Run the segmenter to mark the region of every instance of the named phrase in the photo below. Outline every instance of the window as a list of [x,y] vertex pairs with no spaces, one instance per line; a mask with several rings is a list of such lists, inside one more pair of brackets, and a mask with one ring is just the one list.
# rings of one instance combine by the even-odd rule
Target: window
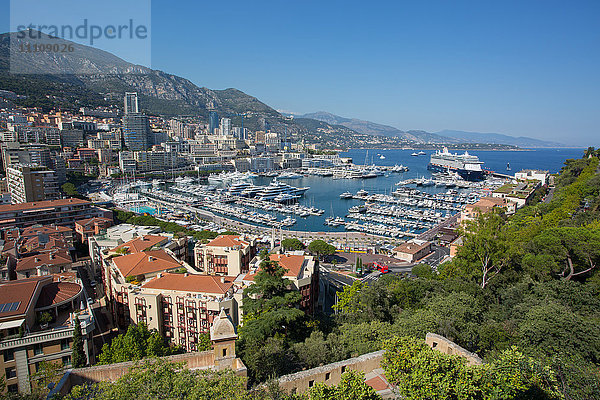
[[330,372],[327,372],[325,376],[325,380],[329,380],[330,378]]
[[16,367],[8,367],[10,368],[5,368],[5,373],[6,379],[9,379],[14,378],[17,376]]
[[10,384],[12,385],[7,385],[7,388],[8,392],[13,393],[18,393],[18,385],[16,384]]
[[4,350],[4,362],[10,361],[14,360],[14,349],[6,349],[8,350]]
[[61,350],[68,350],[70,347],[69,343],[69,339],[62,339],[61,342]]
[[433,342],[432,348],[433,348],[437,347],[438,343],[437,342]]
[[39,344],[34,344],[34,349],[33,347],[34,353],[34,355],[40,355],[44,353],[43,350],[42,344],[37,343]]
[[70,366],[71,364],[71,356],[63,356],[62,358],[62,362],[64,366]]
[[223,350],[222,348],[222,353],[223,357],[226,357],[227,355],[227,350],[225,347]]
[[313,387],[314,385],[314,380],[310,380],[309,383],[309,387]]

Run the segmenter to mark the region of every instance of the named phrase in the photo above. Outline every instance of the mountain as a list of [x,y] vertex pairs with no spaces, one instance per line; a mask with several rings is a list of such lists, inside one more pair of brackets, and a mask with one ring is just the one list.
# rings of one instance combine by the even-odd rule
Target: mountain
[[455,139],[465,142],[500,144],[512,145],[520,147],[565,147],[565,144],[550,141],[546,141],[528,137],[515,137],[507,135],[495,133],[487,133],[471,132],[452,130],[443,130],[436,133],[438,135]]
[[[0,34],[0,87],[35,98],[52,106],[68,100],[73,92],[92,99],[91,105],[102,103],[102,99],[121,99],[125,91],[138,91],[142,110],[151,114],[176,115],[207,115],[209,109],[213,109],[224,115],[233,115],[243,112],[249,112],[248,125],[257,122],[259,118],[282,118],[279,113],[259,100],[236,89],[214,90],[203,87],[199,87],[187,79],[161,71],[130,63],[114,55],[104,51],[58,38],[52,38],[40,32],[44,40],[50,40],[61,47],[71,45],[74,51],[65,53],[19,53],[13,68],[24,68],[40,74],[20,75],[8,74],[11,51],[16,53],[20,45],[27,43],[26,39],[19,39],[16,33]],[[49,93],[50,101],[43,101]],[[13,46],[10,47],[12,34]]]
[[446,138],[436,134],[418,130],[410,131],[403,131],[397,128],[368,121],[357,119],[341,117],[327,112],[319,111],[320,112],[311,113],[300,116],[300,118],[309,118],[328,123],[328,124],[344,126],[362,134],[379,136],[396,137],[409,141],[421,143],[451,143],[459,141]]

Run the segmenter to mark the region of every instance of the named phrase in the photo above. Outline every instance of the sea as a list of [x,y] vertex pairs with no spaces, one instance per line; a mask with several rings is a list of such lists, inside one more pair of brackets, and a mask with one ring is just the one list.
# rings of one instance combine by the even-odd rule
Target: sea
[[[365,202],[353,199],[348,200],[340,199],[339,195],[344,192],[356,193],[360,188],[372,193],[389,194],[397,188],[396,183],[409,178],[430,177],[431,173],[426,169],[433,151],[424,151],[426,155],[412,156],[413,150],[388,149],[353,149],[346,152],[340,153],[340,157],[351,157],[354,164],[361,165],[392,166],[398,164],[406,165],[410,170],[404,173],[387,173],[383,176],[370,179],[333,179],[329,177],[310,176],[296,179],[286,179],[281,181],[297,187],[311,187],[299,202],[301,205],[314,206],[325,211],[322,216],[296,217],[297,223],[288,229],[317,232],[326,231],[344,231],[344,226],[334,227],[324,225],[326,217],[335,216],[345,217],[350,207]],[[558,173],[567,159],[582,158],[585,148],[545,148],[516,151],[469,151],[469,153],[478,156],[485,169],[508,175],[512,175],[523,169],[547,170],[551,173]],[[446,192],[447,188],[427,187],[418,189],[432,193]],[[258,185],[268,185],[273,178],[259,177],[253,182]],[[280,215],[277,219],[281,219],[287,215]],[[506,169],[510,164],[510,170]]]

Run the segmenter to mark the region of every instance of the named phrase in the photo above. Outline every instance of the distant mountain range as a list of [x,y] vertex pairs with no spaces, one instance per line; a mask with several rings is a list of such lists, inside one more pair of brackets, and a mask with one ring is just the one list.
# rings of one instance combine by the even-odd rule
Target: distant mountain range
[[[15,75],[9,72],[11,53],[17,51],[21,43],[26,44],[26,39],[18,39],[15,33],[0,34],[0,89],[12,91],[27,98],[16,101],[18,105],[34,107],[70,109],[75,110],[82,106],[122,106],[123,94],[128,91],[138,92],[142,111],[151,114],[169,116],[194,116],[207,117],[209,110],[216,110],[222,116],[232,117],[234,124],[239,124],[243,112],[245,126],[251,129],[265,129],[268,125],[271,129],[282,132],[297,140],[305,139],[307,143],[320,143],[324,147],[333,146],[363,146],[378,142],[366,136],[390,138],[384,141],[386,145],[393,145],[396,137],[404,144],[408,142],[427,144],[443,143],[454,144],[473,142],[514,145],[526,147],[537,146],[541,147],[560,146],[560,144],[528,138],[514,138],[506,135],[451,131],[432,133],[421,131],[403,131],[394,127],[357,119],[347,118],[324,112],[313,113],[291,119],[254,97],[234,88],[215,90],[198,86],[184,78],[161,71],[130,63],[106,51],[41,34],[47,40],[51,40],[53,44],[72,46],[75,51],[68,53],[20,53],[16,59],[21,63],[16,65],[46,74]],[[83,73],[65,75],[64,71],[78,71]]]
[[296,117],[298,118],[308,118],[317,120],[332,124],[344,126],[360,133],[380,136],[397,137],[424,143],[484,143],[509,145],[523,147],[565,147],[565,145],[557,142],[547,141],[526,137],[515,137],[507,135],[495,133],[485,133],[448,130],[432,133],[420,130],[415,130],[403,131],[397,128],[368,121],[358,119],[342,117],[323,111],[306,114]]

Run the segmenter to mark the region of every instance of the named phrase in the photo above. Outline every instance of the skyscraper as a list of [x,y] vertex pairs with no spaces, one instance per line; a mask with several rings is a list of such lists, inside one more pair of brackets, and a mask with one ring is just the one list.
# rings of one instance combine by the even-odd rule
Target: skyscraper
[[209,116],[209,134],[214,134],[215,130],[219,128],[219,117],[217,112],[215,111],[210,111]]
[[133,114],[126,114],[123,118],[123,136],[125,144],[130,151],[141,151],[145,150],[149,147],[151,130],[148,117],[145,115],[138,113]]
[[127,114],[137,113],[139,112],[138,105],[138,96],[137,92],[127,92],[125,93],[124,102],[124,113]]
[[229,118],[222,118],[221,121],[221,135],[230,135],[231,133],[231,119]]

